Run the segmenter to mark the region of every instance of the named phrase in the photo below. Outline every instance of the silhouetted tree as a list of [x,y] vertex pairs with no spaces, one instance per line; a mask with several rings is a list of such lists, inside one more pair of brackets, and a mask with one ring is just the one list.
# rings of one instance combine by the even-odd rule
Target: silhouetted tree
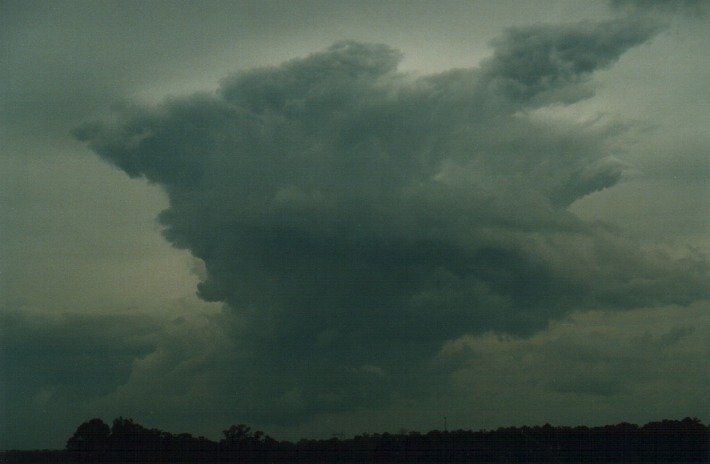
[[66,449],[74,454],[82,460],[95,460],[104,453],[108,445],[109,437],[111,432],[108,425],[104,423],[101,419],[95,418],[81,424],[73,435],[66,443]]
[[251,432],[251,428],[244,424],[240,424],[236,425],[232,425],[230,428],[223,431],[224,439],[222,441],[229,445],[235,444],[239,442],[244,441],[252,437]]
[[[185,433],[176,435],[155,429],[148,429],[128,419],[118,418],[114,422],[111,430],[99,419],[93,419],[81,425],[67,443],[68,454],[76,461],[94,462],[191,463],[336,463],[382,462],[387,463],[443,462],[484,462],[575,463],[586,464],[610,462],[695,464],[710,462],[710,429],[694,418],[649,423],[642,427],[627,423],[597,427],[557,427],[550,425],[500,428],[492,431],[446,431],[434,430],[427,433],[365,434],[349,439],[301,440],[296,443],[279,442],[243,424],[234,425],[223,431],[224,437],[219,443]],[[0,462],[46,462],[63,456],[44,453],[40,458],[30,453],[9,455],[0,453]]]

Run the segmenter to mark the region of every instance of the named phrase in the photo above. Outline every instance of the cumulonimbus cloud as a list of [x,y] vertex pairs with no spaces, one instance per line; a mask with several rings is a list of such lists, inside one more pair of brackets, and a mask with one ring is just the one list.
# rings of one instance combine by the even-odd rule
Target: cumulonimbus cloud
[[607,227],[585,223],[569,212],[567,206],[592,192],[613,186],[621,178],[623,165],[610,156],[608,128],[537,118],[535,109],[575,102],[592,95],[588,80],[593,72],[610,66],[626,51],[649,40],[659,29],[653,24],[627,20],[510,29],[494,43],[494,54],[475,69],[454,70],[420,78],[397,72],[400,52],[385,46],[342,41],[321,52],[276,66],[239,73],[224,80],[218,92],[169,99],[157,107],[122,107],[111,121],[85,125],[74,132],[100,156],[134,177],[143,177],[165,189],[171,205],[160,215],[165,237],[176,247],[188,249],[205,263],[207,277],[198,287],[204,300],[223,302],[240,321],[240,344],[253,351],[252,378],[274,383],[274,377],[263,374],[266,364],[279,367],[284,385],[298,385],[296,402],[303,411],[341,408],[377,394],[398,382],[413,384],[411,370],[453,337],[494,330],[527,335],[574,309],[631,307],[640,304],[685,303],[706,293],[701,276],[708,272],[704,262],[681,262],[645,253]]

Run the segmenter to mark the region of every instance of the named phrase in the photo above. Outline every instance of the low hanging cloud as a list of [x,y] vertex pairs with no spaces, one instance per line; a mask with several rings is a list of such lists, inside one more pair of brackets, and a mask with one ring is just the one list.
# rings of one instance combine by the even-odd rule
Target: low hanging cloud
[[156,107],[122,106],[111,121],[87,124],[74,132],[100,156],[133,177],[143,177],[166,190],[170,205],[159,217],[167,240],[205,262],[206,275],[198,290],[203,300],[224,302],[236,354],[224,355],[233,370],[219,381],[226,391],[239,375],[247,375],[252,386],[241,391],[243,398],[259,396],[275,416],[290,411],[295,418],[323,411],[337,411],[429,389],[423,375],[443,343],[461,336],[495,331],[528,336],[573,310],[618,309],[665,304],[686,304],[707,295],[707,262],[696,256],[680,260],[645,250],[607,225],[586,223],[567,210],[575,200],[618,183],[625,166],[611,155],[616,127],[543,118],[537,110],[570,104],[592,96],[591,73],[611,66],[624,52],[651,39],[660,29],[653,23],[617,19],[611,22],[513,28],[493,43],[494,53],[478,67],[419,77],[397,72],[401,53],[384,45],[340,42],[324,51],[279,65],[239,73],[224,80],[217,92],[168,99]]

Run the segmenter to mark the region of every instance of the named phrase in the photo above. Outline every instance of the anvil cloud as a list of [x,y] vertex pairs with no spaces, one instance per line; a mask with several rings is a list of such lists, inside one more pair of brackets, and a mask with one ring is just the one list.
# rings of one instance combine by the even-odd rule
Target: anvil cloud
[[[593,94],[586,84],[592,72],[609,67],[628,49],[648,41],[659,29],[654,22],[616,20],[608,22],[512,28],[494,42],[494,55],[478,66],[419,78],[396,71],[401,53],[386,46],[342,41],[323,51],[276,66],[246,71],[225,79],[217,93],[172,98],[155,107],[129,106],[119,109],[113,121],[86,124],[74,132],[98,154],[133,177],[143,177],[165,189],[171,206],[159,215],[165,237],[176,247],[185,248],[205,263],[206,275],[198,290],[202,299],[224,302],[234,321],[233,337],[257,364],[242,367],[268,394],[264,400],[282,396],[295,416],[353,407],[424,388],[416,379],[444,342],[464,335],[495,331],[527,336],[571,311],[662,304],[685,304],[706,294],[707,267],[644,252],[606,227],[584,222],[569,212],[568,206],[590,193],[613,186],[622,175],[623,165],[612,157],[614,127],[557,121],[554,125],[535,115],[537,109],[574,103]],[[276,384],[263,370],[279,372]]]

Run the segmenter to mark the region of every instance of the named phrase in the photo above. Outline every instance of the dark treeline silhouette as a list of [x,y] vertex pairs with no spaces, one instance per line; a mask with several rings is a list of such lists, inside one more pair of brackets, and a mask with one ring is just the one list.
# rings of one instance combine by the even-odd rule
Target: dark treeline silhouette
[[243,424],[234,425],[223,432],[224,437],[219,441],[145,428],[129,419],[118,417],[110,427],[99,419],[92,419],[80,425],[62,451],[8,451],[0,456],[0,462],[17,462],[166,463],[170,462],[221,463],[283,462],[287,463],[374,462],[395,463],[446,462],[496,463],[500,462],[591,463],[710,463],[710,429],[695,418],[652,422],[642,426],[626,423],[597,427],[554,427],[550,425],[499,428],[495,430],[477,432],[461,430],[400,433],[362,434],[350,439],[301,440],[296,443],[276,440]]

